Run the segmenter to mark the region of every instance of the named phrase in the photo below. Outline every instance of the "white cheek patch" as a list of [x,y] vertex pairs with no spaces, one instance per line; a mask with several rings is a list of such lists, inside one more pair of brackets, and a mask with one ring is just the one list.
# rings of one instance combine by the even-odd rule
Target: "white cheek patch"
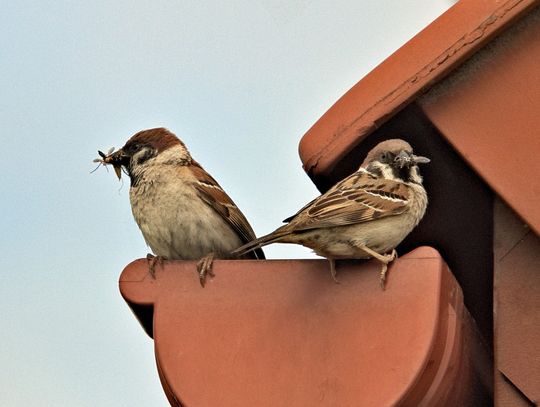
[[395,177],[391,167],[389,165],[385,165],[377,161],[375,161],[370,164],[372,168],[378,170],[381,174],[383,178],[390,179],[394,179]]
[[417,166],[413,166],[411,169],[411,180],[416,183],[421,184],[423,180],[422,176],[420,174],[419,170]]
[[185,163],[183,162],[191,160],[191,156],[183,144],[178,144],[163,151],[155,158],[157,163],[164,164]]

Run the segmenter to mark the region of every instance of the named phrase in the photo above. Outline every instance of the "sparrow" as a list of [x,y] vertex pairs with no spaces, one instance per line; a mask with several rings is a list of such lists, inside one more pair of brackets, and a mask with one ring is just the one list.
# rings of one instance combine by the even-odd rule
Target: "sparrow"
[[358,170],[333,186],[326,192],[303,207],[294,215],[284,220],[287,224],[266,235],[252,241],[236,249],[232,254],[241,255],[272,243],[291,243],[303,245],[329,260],[332,278],[336,281],[335,259],[363,259],[374,258],[381,262],[380,283],[384,290],[388,264],[397,257],[396,246],[408,235],[424,216],[428,201],[427,195],[423,186],[418,164],[429,163],[429,158],[415,155],[410,144],[400,139],[392,139],[381,142],[371,150]]
[[[200,259],[197,265],[201,287],[205,285],[207,273],[212,276],[212,263],[214,258],[224,259],[232,258],[231,251],[241,245],[255,238],[253,230],[243,214],[214,178],[207,173],[199,163],[194,160],[183,142],[166,128],[154,128],[141,131],[132,136],[121,149],[107,154],[97,151],[102,158],[96,160],[102,163],[112,165],[120,180],[123,169],[130,178],[130,199],[133,216],[141,231],[146,242],[156,256],[149,255],[150,269],[153,276],[155,261],[183,259],[188,260]],[[241,258],[265,259],[264,254],[260,248],[254,248],[253,252],[244,254]]]

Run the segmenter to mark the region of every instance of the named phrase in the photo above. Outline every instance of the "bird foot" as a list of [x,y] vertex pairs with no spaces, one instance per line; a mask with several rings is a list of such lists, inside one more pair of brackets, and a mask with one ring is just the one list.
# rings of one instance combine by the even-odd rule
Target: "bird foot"
[[155,256],[149,253],[148,253],[146,257],[148,261],[149,268],[149,272],[153,279],[155,279],[155,270],[156,264],[159,264],[163,269],[163,265],[165,258],[161,256]]
[[385,260],[381,260],[382,264],[380,274],[380,285],[382,290],[385,290],[386,276],[388,268],[388,264],[398,258],[397,252],[394,248],[391,253],[382,255],[383,259]]
[[207,275],[214,277],[215,275],[212,270],[213,263],[214,259],[214,253],[211,253],[201,259],[197,264],[197,271],[199,275],[199,280],[201,285],[204,289],[206,283],[206,279]]
[[335,260],[329,258],[328,260],[330,264],[330,269],[331,275],[333,279],[336,284],[340,284],[339,280],[337,278],[337,274]]

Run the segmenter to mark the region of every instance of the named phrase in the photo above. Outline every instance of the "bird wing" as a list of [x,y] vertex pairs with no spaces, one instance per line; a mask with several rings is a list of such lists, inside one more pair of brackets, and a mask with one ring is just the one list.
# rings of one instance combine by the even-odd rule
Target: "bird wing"
[[[212,208],[230,225],[244,244],[256,238],[255,234],[248,221],[240,210],[228,195],[224,191],[215,179],[209,174],[196,162],[192,160],[192,169],[196,179],[195,186],[202,200],[208,204]],[[261,259],[265,258],[264,254],[260,248],[256,252],[256,258]]]
[[291,223],[283,228],[296,231],[328,227],[341,226],[366,222],[385,217],[397,215],[406,211],[410,195],[410,189],[405,183],[378,177],[364,170],[360,170],[341,181],[324,194],[304,207],[295,215],[287,220]]

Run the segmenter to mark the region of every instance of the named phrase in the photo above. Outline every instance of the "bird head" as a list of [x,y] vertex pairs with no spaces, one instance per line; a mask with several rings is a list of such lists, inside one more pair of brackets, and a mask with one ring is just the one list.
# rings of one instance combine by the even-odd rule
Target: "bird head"
[[400,139],[392,139],[381,142],[370,151],[361,166],[369,171],[386,178],[397,179],[408,182],[411,181],[421,182],[421,178],[418,169],[417,165],[431,162],[427,157],[419,156],[414,154],[411,145],[405,141]]
[[141,131],[137,133],[130,138],[122,148],[108,155],[98,152],[103,158],[102,163],[112,165],[118,178],[121,178],[122,167],[125,170],[132,180],[149,166],[157,164],[163,164],[189,162],[191,161],[191,157],[185,145],[171,132],[164,128],[156,128]]

